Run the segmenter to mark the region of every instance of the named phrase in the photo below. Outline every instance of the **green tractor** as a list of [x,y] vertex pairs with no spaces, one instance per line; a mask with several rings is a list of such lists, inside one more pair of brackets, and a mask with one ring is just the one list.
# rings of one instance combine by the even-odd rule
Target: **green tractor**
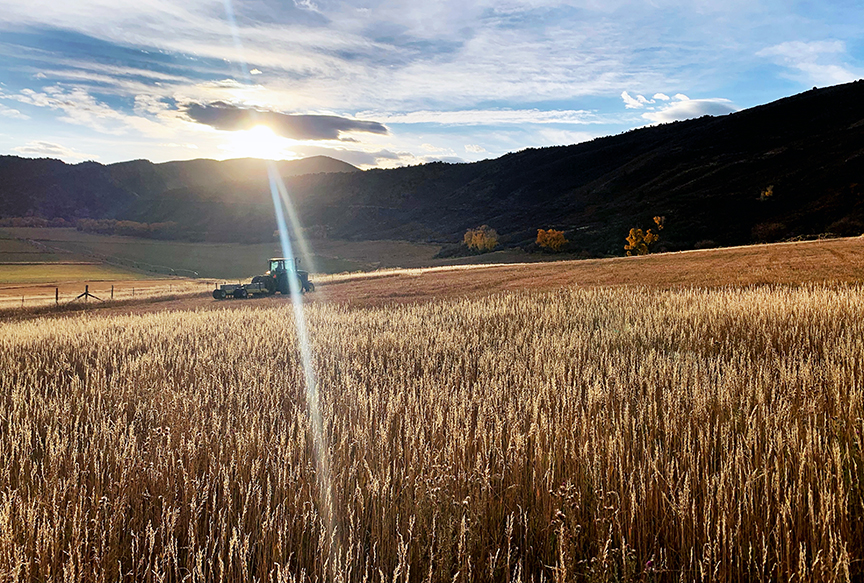
[[262,275],[254,277],[251,284],[262,283],[271,295],[276,292],[287,295],[291,293],[289,281],[289,277],[293,274],[297,277],[299,289],[301,293],[314,292],[314,284],[310,281],[308,272],[292,268],[291,261],[284,258],[271,258],[269,261],[270,269]]
[[255,295],[271,295],[277,292],[286,295],[291,294],[290,277],[296,277],[300,294],[316,290],[314,284],[309,279],[308,271],[296,270],[293,260],[282,258],[270,258],[269,263],[270,268],[265,274],[254,277],[250,284],[224,284],[214,289],[213,294],[214,299],[224,299],[230,297],[240,299]]

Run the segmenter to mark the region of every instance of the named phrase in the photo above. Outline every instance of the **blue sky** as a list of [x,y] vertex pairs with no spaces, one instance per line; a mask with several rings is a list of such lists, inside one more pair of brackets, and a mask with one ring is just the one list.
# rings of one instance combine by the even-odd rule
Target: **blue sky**
[[547,0],[487,1],[183,0],[70,0],[0,0],[0,154],[111,162],[142,158],[157,162],[196,158],[270,157],[290,159],[323,153],[363,167],[390,167],[436,160],[474,161],[529,147],[571,144],[645,125],[710,114],[721,115],[807,90],[864,78],[864,1],[689,0],[552,2]]

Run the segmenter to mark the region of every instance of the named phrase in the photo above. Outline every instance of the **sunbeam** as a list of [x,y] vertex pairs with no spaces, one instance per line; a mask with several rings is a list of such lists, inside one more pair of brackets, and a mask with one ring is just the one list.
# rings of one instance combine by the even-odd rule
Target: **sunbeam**
[[[304,376],[306,402],[313,442],[313,452],[316,463],[316,474],[319,493],[319,509],[331,544],[327,564],[333,569],[341,554],[338,536],[334,529],[333,495],[328,450],[325,440],[312,351],[305,319],[302,290],[296,273],[297,268],[288,225],[285,216],[287,210],[295,238],[298,242],[309,269],[313,268],[311,256],[289,194],[274,162],[268,159],[267,166],[269,184],[279,236],[281,250],[289,270],[288,280],[298,344]],[[226,15],[230,25],[240,67],[246,83],[251,84],[251,75],[243,54],[243,47],[237,27],[231,0],[224,0]]]

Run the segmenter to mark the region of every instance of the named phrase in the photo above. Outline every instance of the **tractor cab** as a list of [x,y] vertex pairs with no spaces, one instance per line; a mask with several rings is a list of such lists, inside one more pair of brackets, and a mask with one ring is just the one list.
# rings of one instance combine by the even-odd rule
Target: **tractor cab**
[[283,294],[289,294],[290,290],[289,277],[296,277],[301,293],[314,291],[314,284],[310,281],[308,272],[297,269],[297,261],[289,259],[276,257],[269,260],[269,270],[264,274],[271,279],[272,293],[278,291]]
[[283,258],[272,258],[268,261],[270,266],[268,270],[265,275],[269,275],[287,271],[286,266],[286,260]]

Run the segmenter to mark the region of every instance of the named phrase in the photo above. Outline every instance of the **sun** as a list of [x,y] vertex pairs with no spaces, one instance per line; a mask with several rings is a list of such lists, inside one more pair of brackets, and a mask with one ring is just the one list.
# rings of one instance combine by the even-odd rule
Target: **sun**
[[233,132],[230,137],[230,141],[221,147],[235,157],[246,158],[277,159],[294,158],[295,154],[285,149],[291,144],[291,140],[277,135],[268,126],[258,125],[248,130]]

